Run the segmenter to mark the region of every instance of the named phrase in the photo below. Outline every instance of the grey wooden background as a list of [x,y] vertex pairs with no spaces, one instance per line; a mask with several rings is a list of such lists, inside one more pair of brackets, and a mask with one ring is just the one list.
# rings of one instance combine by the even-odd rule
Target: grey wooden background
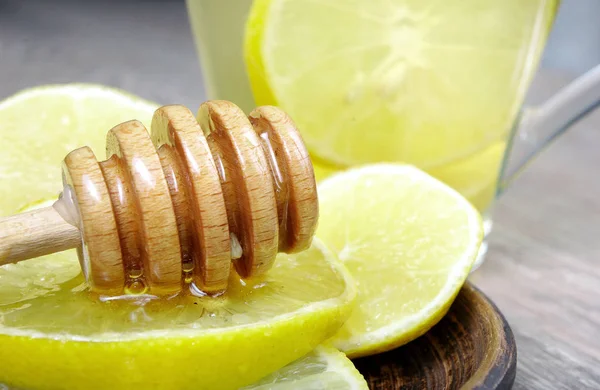
[[[600,114],[596,113],[585,120],[546,151],[499,201],[494,213],[495,224],[487,262],[472,276],[472,280],[494,300],[507,317],[516,335],[519,358],[515,389],[600,389],[600,152]],[[183,1],[86,1],[0,0],[0,100],[23,88],[40,84],[70,82],[97,82],[122,88],[157,102],[183,104],[195,108],[204,98],[202,81]],[[565,0],[543,62],[544,67],[534,82],[529,101],[540,101],[581,72],[600,62],[600,2],[596,0]]]

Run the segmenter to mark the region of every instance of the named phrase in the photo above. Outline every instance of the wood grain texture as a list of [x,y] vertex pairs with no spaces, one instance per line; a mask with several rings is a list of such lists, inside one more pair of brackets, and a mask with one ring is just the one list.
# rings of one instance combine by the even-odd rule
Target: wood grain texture
[[174,148],[169,145],[163,145],[157,150],[167,184],[175,215],[180,247],[181,259],[183,271],[193,269],[193,263],[192,258],[194,251],[192,238],[193,236],[192,211],[189,206],[188,180],[177,152]]
[[78,228],[66,222],[52,206],[40,209],[35,209],[28,212],[0,219],[0,265],[17,262],[23,260],[73,248],[81,244],[81,236]]
[[497,309],[484,295],[471,285],[467,283],[463,288],[445,317],[425,335],[400,348],[381,354],[354,360],[355,365],[364,376],[372,390],[401,390],[499,389],[509,389],[514,381],[516,369],[516,349],[511,329]]
[[194,263],[193,278],[196,285],[204,291],[210,292],[221,291],[226,288],[230,270],[231,256],[231,247],[226,207],[219,177],[208,143],[194,115],[188,108],[178,105],[171,105],[158,108],[153,117],[151,130],[153,143],[158,147],[173,147],[178,153],[185,171],[187,183],[181,184],[188,187],[189,217],[192,224],[194,253]]
[[138,246],[140,242],[139,230],[135,210],[135,194],[130,182],[127,178],[126,167],[124,167],[122,160],[115,155],[106,160],[99,163],[111,198],[112,207],[120,240],[122,259],[123,257],[124,273],[130,278],[138,278],[142,273],[143,265],[140,250]]
[[94,154],[90,148],[82,147],[69,153],[63,161],[63,177],[64,185],[71,188],[74,206],[80,219],[80,228],[82,241],[77,250],[83,273],[88,283],[93,290],[108,294],[117,294],[122,292],[125,278],[123,261],[119,236],[110,196],[103,174]]
[[298,252],[309,247],[317,226],[319,208],[315,178],[309,155],[299,132],[290,117],[277,107],[264,106],[257,108],[250,113],[249,118],[260,139],[273,176],[274,190],[276,197],[279,228],[279,251],[290,253]]
[[128,180],[135,193],[135,216],[138,223],[138,229],[140,241],[139,246],[143,264],[144,280],[153,292],[157,294],[164,294],[181,291],[182,266],[179,239],[175,215],[168,187],[158,155],[144,126],[139,121],[133,120],[117,125],[107,133],[107,158],[115,155],[122,159],[127,172],[124,180]]
[[242,257],[234,261],[235,268],[242,277],[261,274],[270,269],[278,250],[278,222],[276,201],[273,186],[273,179],[257,134],[243,111],[229,101],[215,100],[203,103],[198,110],[197,119],[209,142],[221,179],[229,220],[229,229],[240,241],[243,252]]

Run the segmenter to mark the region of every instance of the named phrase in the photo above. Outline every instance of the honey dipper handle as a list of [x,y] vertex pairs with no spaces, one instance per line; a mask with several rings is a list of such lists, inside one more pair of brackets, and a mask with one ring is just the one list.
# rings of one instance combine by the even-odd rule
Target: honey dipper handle
[[0,218],[0,265],[2,265],[66,250],[77,247],[81,242],[80,232],[77,228],[64,220],[54,207],[47,207],[29,211],[21,214]]

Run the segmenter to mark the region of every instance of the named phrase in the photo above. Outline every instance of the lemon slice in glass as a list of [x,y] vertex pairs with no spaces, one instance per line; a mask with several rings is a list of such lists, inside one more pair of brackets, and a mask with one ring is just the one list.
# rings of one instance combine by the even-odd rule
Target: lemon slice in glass
[[426,169],[465,158],[505,138],[534,71],[559,1],[537,0],[474,0],[452,1],[428,0],[327,0],[255,0],[252,7],[245,34],[245,61],[257,104],[275,104],[281,106],[297,123],[311,153],[327,161],[343,166],[382,161],[411,163]]

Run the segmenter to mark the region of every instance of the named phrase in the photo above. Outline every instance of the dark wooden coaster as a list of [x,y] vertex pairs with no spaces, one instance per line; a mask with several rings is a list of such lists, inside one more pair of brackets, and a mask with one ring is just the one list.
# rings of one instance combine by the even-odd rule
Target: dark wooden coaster
[[515,378],[517,355],[516,346],[512,332],[508,324],[496,306],[480,291],[468,282],[459,294],[447,315],[425,335],[402,347],[385,353],[355,360],[355,365],[369,383],[370,389],[390,390],[395,389],[435,390],[440,389],[511,389]]

